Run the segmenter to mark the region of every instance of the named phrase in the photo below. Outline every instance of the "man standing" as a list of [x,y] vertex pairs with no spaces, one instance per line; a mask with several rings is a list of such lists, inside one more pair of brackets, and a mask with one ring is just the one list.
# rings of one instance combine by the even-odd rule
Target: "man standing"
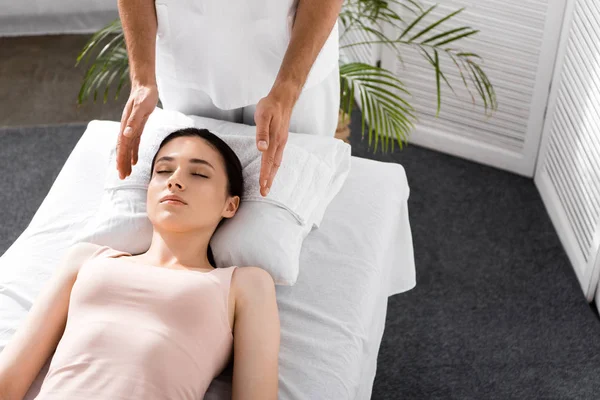
[[117,147],[117,164],[121,178],[128,176],[137,160],[137,152],[144,124],[160,98],[164,109],[213,118],[256,125],[256,146],[263,153],[260,177],[261,194],[266,197],[282,160],[282,155],[289,131],[333,136],[337,123],[339,104],[338,30],[337,19],[344,0],[119,0],[118,5],[128,51],[132,89],[123,113]]

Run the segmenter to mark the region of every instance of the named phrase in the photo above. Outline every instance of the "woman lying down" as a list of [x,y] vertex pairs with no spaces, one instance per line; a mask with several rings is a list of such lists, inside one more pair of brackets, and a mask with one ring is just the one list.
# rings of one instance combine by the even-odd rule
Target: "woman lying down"
[[37,399],[83,400],[160,399],[202,399],[210,383],[225,368],[233,355],[232,399],[277,399],[278,384],[279,321],[273,280],[267,272],[255,267],[216,268],[209,245],[210,238],[223,219],[233,217],[239,206],[243,188],[242,167],[236,155],[226,143],[207,130],[188,128],[171,133],[162,143],[152,163],[152,173],[147,194],[147,212],[154,229],[150,249],[143,254],[133,255],[88,243],[79,243],[70,249],[48,285],[36,301],[22,326],[0,356],[0,400],[22,399],[48,358],[55,352]]

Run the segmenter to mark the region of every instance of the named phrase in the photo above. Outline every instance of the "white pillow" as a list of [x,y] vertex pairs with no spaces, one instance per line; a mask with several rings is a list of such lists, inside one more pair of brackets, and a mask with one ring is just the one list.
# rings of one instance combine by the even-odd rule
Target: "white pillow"
[[269,204],[242,201],[235,217],[223,223],[221,227],[214,233],[210,243],[213,254],[218,267],[225,267],[234,265],[243,266],[258,266],[267,270],[273,278],[276,284],[291,286],[296,282],[299,271],[300,253],[304,240],[311,230],[312,225],[308,224],[301,225],[290,213],[283,209]]
[[[301,221],[283,204],[258,201],[243,201],[235,217],[224,222],[211,238],[211,246],[217,267],[242,266],[258,266],[268,271],[277,285],[294,285],[299,272],[299,257],[302,243],[313,227],[318,227],[327,206],[340,189],[350,170],[350,147],[335,138],[314,137],[308,140],[307,135],[290,133],[290,140],[303,151],[319,154],[335,172],[325,190],[319,192],[320,201],[306,221]],[[190,119],[178,112],[161,110],[156,108],[146,124],[140,145],[139,159],[128,178],[122,181],[115,178],[116,173],[114,148],[111,151],[109,165],[102,201],[97,213],[77,236],[75,242],[84,241],[105,245],[133,254],[145,252],[151,246],[152,226],[146,214],[146,195],[151,163],[157,146],[168,133],[180,128],[192,126],[208,129],[226,140],[227,135],[247,136],[253,134],[255,128],[251,126],[196,117]],[[337,151],[335,159],[326,159],[328,146]],[[244,168],[251,161],[247,154],[239,154]],[[223,136],[213,128],[217,126],[228,134]],[[120,125],[115,121],[114,130],[118,132]],[[90,124],[87,129],[93,129],[95,125]],[[91,134],[106,134],[106,131]]]
[[146,207],[147,189],[136,187],[110,188],[105,187],[99,208],[82,231],[76,235],[74,242],[88,242],[111,247],[115,249],[133,254],[139,254],[148,250],[153,232],[153,227],[147,216]]

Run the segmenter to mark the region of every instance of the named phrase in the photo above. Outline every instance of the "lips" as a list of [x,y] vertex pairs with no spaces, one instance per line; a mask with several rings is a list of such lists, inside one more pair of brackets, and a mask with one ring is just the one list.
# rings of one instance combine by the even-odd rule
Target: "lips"
[[181,197],[174,195],[167,195],[169,196],[165,196],[159,201],[162,203],[168,201],[172,201],[179,202],[183,204],[187,204]]

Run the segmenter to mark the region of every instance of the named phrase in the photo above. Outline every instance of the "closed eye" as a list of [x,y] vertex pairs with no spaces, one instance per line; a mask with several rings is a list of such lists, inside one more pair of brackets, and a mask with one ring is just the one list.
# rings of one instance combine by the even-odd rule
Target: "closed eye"
[[[171,173],[171,171],[163,170],[161,171],[156,171],[157,174],[166,174]],[[204,178],[208,178],[208,176],[200,174],[193,174],[191,175],[200,176]]]

